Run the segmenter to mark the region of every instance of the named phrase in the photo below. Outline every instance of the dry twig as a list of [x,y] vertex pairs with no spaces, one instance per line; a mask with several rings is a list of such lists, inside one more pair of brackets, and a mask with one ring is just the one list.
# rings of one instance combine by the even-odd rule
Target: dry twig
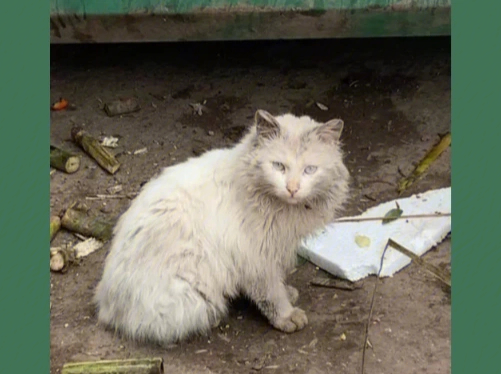
[[[407,215],[403,215],[394,219],[411,219],[428,218],[432,218],[447,217],[451,216],[451,213],[435,213],[433,214],[427,214]],[[335,221],[336,223],[353,222],[374,221],[378,221],[378,220],[382,221],[386,219],[388,219],[384,217],[363,217],[359,218],[353,218],[339,219]]]
[[384,258],[386,252],[390,244],[390,241],[388,241],[383,251],[381,258],[379,270],[376,279],[372,296],[369,313],[366,325],[365,332],[363,347],[362,358],[361,370],[361,374],[364,374],[365,366],[365,356],[366,348],[368,344],[368,335],[369,327],[372,316],[375,298],[378,282],[379,284],[380,274],[382,270]]

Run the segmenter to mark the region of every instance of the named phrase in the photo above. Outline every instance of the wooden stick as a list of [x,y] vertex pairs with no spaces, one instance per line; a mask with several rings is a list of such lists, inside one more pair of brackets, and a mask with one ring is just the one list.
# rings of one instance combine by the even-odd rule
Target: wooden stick
[[427,262],[409,250],[404,247],[393,240],[389,238],[389,245],[403,254],[409,257],[416,263],[434,275],[449,287],[451,287],[451,278],[450,274],[435,266]]
[[379,269],[377,275],[375,282],[370,306],[369,313],[365,328],[362,356],[361,370],[361,374],[364,374],[365,370],[365,358],[366,348],[368,344],[368,338],[369,328],[372,317],[374,307],[375,299],[376,292],[380,277],[381,272],[383,267],[384,259],[385,254],[390,244],[389,240],[385,246],[385,247],[381,256]]
[[60,229],[61,225],[61,221],[59,217],[57,216],[51,216],[50,219],[50,241],[52,241],[56,234]]
[[106,221],[97,217],[90,216],[87,209],[80,205],[74,204],[67,209],[61,220],[61,226],[67,230],[81,234],[88,237],[93,237],[105,241],[110,240],[112,236],[114,223]]
[[[410,219],[427,218],[431,218],[446,217],[451,216],[451,213],[436,213],[434,214],[429,214],[407,215],[403,215],[394,219],[394,220],[403,219]],[[360,218],[350,218],[342,219],[342,218],[335,221],[335,223],[352,222],[373,221],[384,220],[388,218],[382,217],[362,217]]]
[[66,151],[51,145],[50,148],[50,166],[61,171],[65,172],[69,174],[76,172],[80,166],[80,157],[76,155],[70,153]]
[[112,153],[102,146],[98,140],[94,138],[84,130],[80,127],[76,126],[71,130],[72,139],[101,166],[105,170],[111,174],[115,174],[119,168],[120,164]]
[[103,361],[67,363],[62,367],[62,374],[160,374],[164,373],[162,358],[149,358],[145,359],[110,360]]

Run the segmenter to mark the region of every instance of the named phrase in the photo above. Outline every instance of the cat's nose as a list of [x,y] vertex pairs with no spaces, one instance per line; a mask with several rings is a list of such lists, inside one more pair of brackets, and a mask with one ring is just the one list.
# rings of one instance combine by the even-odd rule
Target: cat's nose
[[295,185],[297,186],[289,186],[289,184],[286,188],[290,194],[292,198],[293,196],[294,198],[294,195],[298,192],[299,188],[299,186]]

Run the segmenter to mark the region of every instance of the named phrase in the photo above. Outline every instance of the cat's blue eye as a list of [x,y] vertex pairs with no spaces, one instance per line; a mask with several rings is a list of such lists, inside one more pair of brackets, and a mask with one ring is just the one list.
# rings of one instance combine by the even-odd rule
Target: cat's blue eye
[[283,164],[279,162],[272,162],[273,167],[277,170],[281,172],[284,172],[285,171],[285,167],[284,164]]
[[316,172],[317,168],[317,166],[315,166],[309,165],[311,166],[307,166],[304,170],[305,174],[310,174],[310,175]]

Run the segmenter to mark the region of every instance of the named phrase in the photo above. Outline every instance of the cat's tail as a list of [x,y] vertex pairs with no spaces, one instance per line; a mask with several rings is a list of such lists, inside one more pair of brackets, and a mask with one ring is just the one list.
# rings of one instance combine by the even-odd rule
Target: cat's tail
[[103,281],[98,285],[94,299],[98,308],[98,318],[99,322],[136,341],[152,341],[163,345],[173,343],[193,335],[208,334],[212,327],[217,326],[221,317],[226,313],[226,306],[222,304],[216,306],[183,279],[173,276],[168,282],[163,281],[149,289],[142,288],[139,294],[128,294],[127,290],[136,290],[141,287],[127,288],[122,284],[120,288],[108,287]]

